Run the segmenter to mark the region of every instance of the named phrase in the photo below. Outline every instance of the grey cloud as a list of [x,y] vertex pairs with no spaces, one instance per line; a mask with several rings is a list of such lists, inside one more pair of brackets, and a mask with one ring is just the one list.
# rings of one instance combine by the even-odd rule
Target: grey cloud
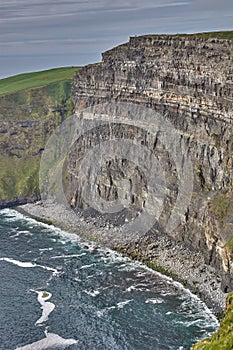
[[233,11],[233,1],[231,0],[192,0],[192,9],[199,11],[210,11],[212,12],[217,11],[215,12],[221,11],[219,12]]
[[[0,76],[7,75],[11,68],[14,73],[17,66],[21,72],[36,69],[41,69],[41,61],[47,67],[63,64],[82,64],[100,60],[101,52],[123,42],[127,41],[129,36],[150,33],[163,33],[192,32],[222,29],[228,29],[232,28],[233,0],[221,0],[221,16],[219,9],[220,1],[212,0],[147,0],[143,2],[139,0],[120,0],[116,1],[104,0],[16,0],[0,0]],[[20,64],[14,63],[18,60]],[[230,1],[232,6],[228,6]]]
[[17,3],[15,2],[4,2],[0,7],[1,16],[0,21],[7,21],[28,20],[45,18],[50,19],[54,17],[59,17],[82,14],[95,14],[99,12],[104,13],[110,13],[129,12],[151,8],[151,9],[162,8],[167,8],[184,6],[190,3],[190,2],[182,0],[181,1],[169,0],[152,2],[154,1],[148,0],[143,2],[136,0],[135,1],[129,0],[128,2],[122,1],[114,2],[110,3],[106,0],[92,1],[74,1],[76,2],[52,1],[46,2],[42,0],[38,3],[30,2],[23,0]]

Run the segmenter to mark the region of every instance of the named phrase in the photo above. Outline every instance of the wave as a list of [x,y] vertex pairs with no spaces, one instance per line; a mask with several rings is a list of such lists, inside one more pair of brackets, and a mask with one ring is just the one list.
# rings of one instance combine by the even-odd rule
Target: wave
[[151,299],[147,299],[145,302],[145,303],[150,304],[157,304],[164,303],[164,300],[160,298],[149,298]]
[[90,264],[84,265],[80,267],[80,271],[82,269],[85,269],[96,265],[96,263],[92,263]]
[[143,292],[149,291],[151,290],[147,288],[148,284],[144,283],[139,283],[141,284],[135,284],[131,286],[126,289],[126,292],[130,292],[135,290],[140,291],[145,291]]
[[117,310],[124,308],[124,306],[128,304],[134,300],[132,299],[128,300],[127,300],[120,302],[119,302],[115,305],[110,306],[96,312],[96,314],[98,317],[102,317],[103,316],[109,311],[115,309],[119,309]]
[[[159,272],[155,271],[139,262],[135,261],[131,261],[128,257],[125,257],[118,253],[110,249],[105,249],[100,247],[94,242],[86,242],[81,239],[77,234],[70,233],[62,230],[54,226],[39,222],[34,219],[28,217],[12,209],[4,209],[0,212],[7,216],[6,220],[16,220],[20,219],[37,226],[41,226],[47,229],[50,234],[54,233],[62,237],[67,241],[78,243],[81,248],[90,250],[97,249],[105,263],[113,264],[117,264],[122,263],[118,268],[119,271],[125,270],[128,271],[135,270],[137,276],[139,277],[146,276],[148,272],[155,274],[168,283],[175,287],[179,290],[184,292],[186,296],[189,295],[191,299],[199,305],[198,310],[203,314],[207,315],[218,327],[219,323],[215,316],[206,305],[205,303],[201,301],[199,297],[191,293],[191,291],[183,286],[181,283],[175,281],[170,277],[163,275]],[[38,267],[43,268],[49,270],[53,272],[53,274],[58,274],[58,271],[55,269],[33,263],[21,262],[11,259],[5,258],[1,258],[0,260],[5,260],[9,262],[14,263],[21,267]],[[81,254],[68,255],[58,256],[51,257],[54,259],[65,258],[69,258],[81,256]],[[90,264],[88,265],[83,265],[81,269],[89,268],[95,264]],[[133,291],[136,286],[128,287],[127,291]]]
[[65,255],[53,256],[49,258],[51,259],[60,259],[73,258],[80,257],[86,255],[86,253],[79,253],[81,254],[75,254]]
[[[179,290],[184,292],[184,294],[182,294],[182,298],[187,299],[187,295],[190,299],[189,299],[188,303],[190,304],[190,300],[191,298],[191,301],[195,302],[196,306],[198,305],[199,312],[203,314],[204,315],[206,315],[213,320],[217,327],[219,326],[219,322],[215,315],[199,297],[191,292],[188,288],[186,288],[179,282],[175,281],[170,277],[162,274],[144,265],[144,269],[151,272],[152,273],[158,275],[162,279],[166,280],[168,284],[170,284],[175,287]],[[141,264],[140,261],[139,264]]]
[[30,344],[20,347],[19,347],[14,350],[43,350],[60,349],[64,349],[67,347],[78,343],[78,340],[72,339],[65,339],[54,333],[48,333],[46,330],[45,333],[46,337],[40,340]]
[[117,303],[116,307],[117,309],[121,309],[126,305],[133,301],[133,299],[129,300],[128,300]]
[[34,268],[38,267],[44,269],[48,271],[51,271],[53,275],[58,275],[59,273],[59,271],[57,269],[42,265],[30,262],[24,262],[17,260],[5,257],[1,258],[0,257],[0,261],[5,261],[13,264],[19,267],[24,268]]
[[84,290],[85,293],[89,295],[94,297],[100,294],[101,293],[97,290],[91,290],[87,291],[89,290]]

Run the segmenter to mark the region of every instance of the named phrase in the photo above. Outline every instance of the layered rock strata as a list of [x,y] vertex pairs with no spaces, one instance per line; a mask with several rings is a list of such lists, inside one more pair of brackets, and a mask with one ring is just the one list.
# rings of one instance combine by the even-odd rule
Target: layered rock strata
[[[159,115],[174,128],[180,142],[185,148],[193,167],[192,196],[185,210],[179,211],[180,223],[172,232],[166,232],[165,228],[177,199],[179,188],[176,165],[166,147],[158,138],[150,139],[150,128],[146,125],[138,127],[112,121],[92,130],[76,142],[68,158],[68,171],[66,175],[67,197],[73,207],[83,210],[87,215],[95,215],[112,225],[119,226],[137,217],[146,205],[147,182],[145,173],[127,159],[115,159],[103,162],[96,184],[100,198],[106,201],[112,201],[121,197],[122,187],[131,204],[119,215],[102,214],[94,210],[85,202],[82,190],[78,181],[79,159],[83,159],[85,153],[103,140],[116,139],[130,139],[149,148],[157,158],[165,173],[167,185],[163,211],[154,228],[179,244],[184,244],[186,248],[201,255],[204,259],[206,264],[212,268],[216,276],[216,280],[220,280],[223,292],[233,289],[233,256],[232,252],[233,224],[233,196],[232,192],[233,178],[233,113],[232,109],[233,95],[233,40],[208,39],[192,36],[147,35],[140,37],[131,37],[129,42],[104,53],[102,62],[87,66],[76,73],[72,94],[78,119],[85,109],[91,107],[106,103],[133,103],[152,110]],[[131,255],[133,246],[141,257],[144,244],[148,238],[141,239],[129,245],[122,245],[121,249]],[[149,233],[150,242],[153,246],[153,228]],[[122,181],[132,184],[129,187],[122,185]]]

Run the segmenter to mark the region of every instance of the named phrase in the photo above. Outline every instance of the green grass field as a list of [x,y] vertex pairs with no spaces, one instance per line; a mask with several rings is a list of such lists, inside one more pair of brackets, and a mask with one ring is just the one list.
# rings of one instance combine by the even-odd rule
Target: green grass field
[[56,68],[49,70],[42,71],[22,74],[6,78],[0,80],[0,95],[11,94],[20,91],[33,88],[42,87],[54,82],[65,81],[73,79],[75,72],[81,67],[65,67],[63,68]]

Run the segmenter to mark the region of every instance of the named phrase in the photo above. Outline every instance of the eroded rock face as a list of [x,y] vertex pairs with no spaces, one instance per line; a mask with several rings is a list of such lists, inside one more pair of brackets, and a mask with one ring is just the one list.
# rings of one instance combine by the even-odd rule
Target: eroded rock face
[[[233,40],[204,39],[195,37],[164,36],[152,36],[132,37],[129,42],[104,53],[102,63],[87,66],[77,72],[73,87],[73,97],[77,114],[88,107],[107,102],[135,103],[154,110],[173,126],[179,136],[180,143],[185,146],[193,167],[193,192],[191,200],[185,211],[179,211],[180,225],[170,234],[176,242],[184,242],[186,246],[203,254],[207,263],[222,274],[222,290],[227,291],[233,288],[232,273],[233,269],[232,252],[227,245],[233,237],[233,208],[232,204],[233,164],[233,113],[232,109],[233,95]],[[119,197],[122,189],[131,204],[127,208],[128,212],[122,218],[130,221],[146,203],[147,186],[145,174],[128,162],[121,159],[103,163],[101,173],[98,177],[99,196],[106,201],[111,201]],[[147,124],[139,130],[123,124],[119,125],[112,123],[111,128],[119,137],[131,139],[138,143],[140,137],[157,158],[165,173],[167,184],[164,208],[157,224],[163,230],[176,200],[179,187],[175,165],[170,154],[166,150],[166,145],[161,144],[156,137],[147,142],[151,131]],[[78,179],[79,162],[75,159],[95,144],[103,141],[98,135],[107,140],[110,136],[110,126],[106,125],[102,130],[94,130],[91,136],[87,136],[81,148],[76,144],[69,154],[67,195],[72,206],[87,210]],[[114,220],[120,224],[124,221]],[[105,215],[106,220],[111,216]]]

